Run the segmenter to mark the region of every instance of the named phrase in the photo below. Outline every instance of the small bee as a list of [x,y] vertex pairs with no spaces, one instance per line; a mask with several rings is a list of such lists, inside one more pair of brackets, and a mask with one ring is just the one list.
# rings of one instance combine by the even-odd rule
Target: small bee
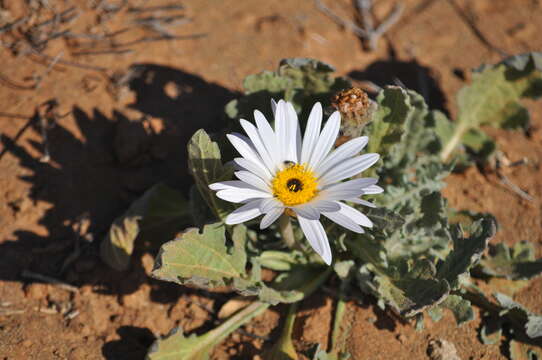
[[284,162],[283,160],[283,165],[287,168],[291,167],[297,164],[294,161],[286,160]]

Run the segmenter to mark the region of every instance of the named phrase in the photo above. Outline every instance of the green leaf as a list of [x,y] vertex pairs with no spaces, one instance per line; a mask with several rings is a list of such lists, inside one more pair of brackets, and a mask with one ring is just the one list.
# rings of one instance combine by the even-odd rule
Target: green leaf
[[163,245],[158,253],[152,274],[156,278],[181,284],[193,283],[200,286],[212,287],[230,284],[233,278],[239,278],[245,273],[246,259],[245,247],[246,235],[246,229],[242,226],[235,226],[232,239],[234,244],[232,248],[225,247],[225,227],[219,223],[204,226],[202,234],[198,229],[192,228],[181,234],[178,238]]
[[290,271],[298,265],[303,264],[307,264],[307,260],[304,255],[300,252],[295,250],[286,252],[282,251],[273,250],[269,250],[261,253],[259,257],[259,262],[262,267],[277,271]]
[[453,251],[448,255],[444,261],[437,266],[438,270],[438,277],[446,280],[453,288],[457,288],[459,284],[459,280],[462,275],[467,274],[470,269],[479,262],[483,252],[486,248],[489,241],[495,234],[496,230],[496,225],[492,218],[477,220],[472,226],[470,230],[471,234],[469,238],[464,238],[462,234],[457,230],[453,235]]
[[268,308],[269,304],[259,302],[255,302],[232,316],[225,322],[218,327],[200,336],[192,335],[188,337],[183,336],[182,329],[177,328],[164,338],[157,340],[151,347],[146,357],[147,360],[208,360],[213,347],[217,345],[231,333],[242,325],[263,312]]
[[447,297],[450,291],[449,284],[444,280],[435,278],[436,270],[433,264],[426,260],[421,260],[414,263],[406,273],[397,273],[394,277],[386,276],[378,276],[374,279],[377,283],[377,291],[387,302],[390,306],[403,316],[410,317],[415,315],[423,311],[429,307],[440,303]]
[[[270,98],[283,99],[292,103],[298,113],[303,110],[308,115],[308,108],[317,101],[321,101],[325,106],[329,104],[331,96],[340,90],[351,87],[347,79],[331,76],[335,69],[329,65],[317,60],[302,58],[282,59],[276,72],[268,71],[246,77],[243,84],[245,95],[226,104],[226,113],[231,118],[250,118],[254,110],[258,109],[271,119]],[[306,115],[300,118],[305,119]]]
[[231,178],[233,169],[222,164],[220,151],[217,143],[212,141],[207,133],[202,128],[193,135],[188,144],[188,164],[190,172],[202,197],[217,217],[219,219],[225,218],[232,209],[230,204],[217,198],[212,190],[209,189],[209,185],[216,182],[226,180]]
[[329,353],[324,350],[322,350],[320,344],[318,344],[313,356],[312,360],[348,360],[352,359],[350,353],[346,352],[341,352],[338,354],[334,352]]
[[361,268],[358,273],[358,281],[362,290],[370,292],[382,299],[397,312],[408,317],[413,316],[431,307],[441,304],[453,311],[459,324],[472,318],[472,310],[469,302],[455,295],[449,297],[450,290],[458,287],[462,276],[466,275],[472,266],[476,264],[495,230],[493,219],[482,219],[473,224],[470,237],[464,238],[458,231],[453,234],[454,247],[444,259],[435,263],[426,258],[419,258],[412,255],[392,260],[388,260],[388,252],[383,246],[367,235],[359,235],[360,239],[348,239],[346,242],[354,257],[364,261],[367,270],[373,273],[372,278]]
[[289,305],[289,309],[284,323],[283,328],[281,335],[279,339],[266,354],[265,359],[270,360],[297,360],[298,358],[295,348],[292,341],[292,334],[294,329],[294,325],[296,316],[297,304],[296,303]]
[[433,306],[427,310],[427,314],[431,317],[432,321],[437,322],[441,320],[443,316],[442,308],[439,306]]
[[[233,315],[225,322],[218,327],[200,336],[192,335],[186,338],[179,329],[163,339],[157,340],[151,347],[147,355],[147,360],[205,360],[209,359],[209,354],[213,347],[226,338],[229,334],[254,317],[260,314],[267,309],[271,304],[257,301],[251,304]],[[308,276],[309,274],[301,272],[298,278],[287,277],[284,281],[279,283],[278,287],[282,286],[286,288],[294,288],[304,296],[308,296],[320,287],[328,278],[331,273],[331,268],[327,267],[317,269],[313,268],[313,272]],[[293,319],[289,326],[293,327]],[[287,332],[291,333],[290,328]]]
[[484,257],[480,264],[480,268],[483,273],[487,275],[506,278],[512,280],[521,280],[530,279],[542,273],[542,259],[535,260],[534,245],[527,241],[520,241],[511,248],[502,243],[490,247],[490,251],[489,255]]
[[148,239],[155,242],[163,242],[170,238],[190,221],[190,210],[186,201],[181,193],[163,184],[157,184],[145,192],[142,197],[135,201],[125,213],[114,221],[101,244],[100,253],[103,260],[110,266],[119,271],[125,270],[129,267],[131,255],[137,238]]
[[458,325],[465,323],[474,319],[474,313],[470,301],[467,300],[458,295],[450,295],[442,302],[441,306],[448,309],[452,311]]
[[225,228],[222,222],[204,226],[201,234],[198,229],[189,229],[174,240],[167,243],[162,246],[156,258],[152,276],[162,280],[169,281],[184,285],[191,284],[209,288],[226,285],[231,286],[242,295],[249,296],[258,296],[260,300],[271,304],[296,302],[302,299],[305,295],[304,291],[299,290],[316,279],[325,271],[322,267],[315,267],[310,264],[304,265],[299,263],[292,265],[290,271],[279,274],[271,284],[264,283],[261,278],[261,265],[258,258],[251,258],[251,271],[247,272],[246,235],[246,229],[242,224],[234,227],[232,237],[233,246],[226,246]]
[[514,57],[494,66],[483,66],[479,72],[474,74],[472,83],[460,90],[457,95],[458,117],[454,133],[442,151],[441,158],[447,160],[458,144],[470,130],[478,130],[483,125],[506,128],[527,128],[529,121],[527,110],[518,102],[522,98],[530,98],[535,99],[542,96],[542,69],[540,65],[540,59],[541,53],[529,53]]
[[525,333],[528,337],[533,339],[542,337],[542,316],[534,314],[528,310],[520,304],[514,301],[509,297],[501,293],[496,293],[494,295],[500,306],[506,309],[499,314],[503,315],[508,313],[512,316],[524,322]]
[[385,155],[392,145],[400,141],[404,131],[404,125],[406,120],[413,112],[406,90],[395,86],[389,86],[379,93],[377,98],[378,108],[366,128],[365,132],[369,137],[369,141],[367,148],[367,152],[376,152]]

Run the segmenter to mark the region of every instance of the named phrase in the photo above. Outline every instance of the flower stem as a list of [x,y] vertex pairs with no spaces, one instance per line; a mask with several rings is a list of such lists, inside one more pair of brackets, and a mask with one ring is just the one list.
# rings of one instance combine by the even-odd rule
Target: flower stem
[[279,229],[282,239],[287,246],[289,248],[293,250],[298,248],[297,244],[294,237],[293,229],[290,218],[287,214],[283,213],[280,217],[278,222],[279,226]]
[[331,343],[331,352],[335,354],[339,353],[342,347],[341,340],[341,326],[346,310],[346,302],[344,299],[343,294],[341,294],[337,302],[334,317],[332,330]]

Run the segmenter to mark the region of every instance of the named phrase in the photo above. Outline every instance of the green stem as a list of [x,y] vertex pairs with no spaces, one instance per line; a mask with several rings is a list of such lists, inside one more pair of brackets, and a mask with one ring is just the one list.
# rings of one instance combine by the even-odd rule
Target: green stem
[[298,248],[297,244],[295,240],[293,229],[291,222],[290,217],[284,213],[280,217],[278,223],[282,239],[287,246],[289,248],[293,250]]
[[334,317],[331,340],[331,353],[338,354],[341,349],[342,345],[343,344],[339,344],[340,340],[341,330],[341,324],[343,319],[346,312],[346,302],[341,294],[337,302]]
[[252,319],[265,311],[271,304],[260,302],[255,302],[253,303],[229,318],[228,320],[206,334],[204,336],[207,340],[202,342],[202,348],[211,347],[217,345],[234,331]]
[[281,335],[277,343],[274,345],[269,354],[266,358],[271,360],[280,359],[284,359],[286,355],[290,359],[298,359],[296,351],[292,341],[292,335],[294,327],[296,316],[296,312],[298,307],[298,303],[294,303],[289,306],[288,313],[283,327]]
[[451,154],[457,146],[461,140],[461,139],[466,131],[468,130],[466,126],[462,126],[461,124],[465,123],[460,121],[460,125],[455,129],[455,131],[453,135],[447,143],[441,152],[440,156],[442,161],[446,162]]
[[[231,317],[219,326],[204,335],[205,339],[202,343],[202,348],[217,345],[230,334],[256,316],[264,312],[270,305],[270,304],[257,301],[246,307]],[[304,293],[304,298],[308,297],[324,283],[332,272],[332,267],[329,267],[316,277],[306,283],[300,290],[300,291]]]

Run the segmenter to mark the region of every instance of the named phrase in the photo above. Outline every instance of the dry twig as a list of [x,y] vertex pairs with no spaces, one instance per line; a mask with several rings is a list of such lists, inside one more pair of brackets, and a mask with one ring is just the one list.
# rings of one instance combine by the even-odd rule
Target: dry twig
[[375,28],[372,15],[373,0],[356,0],[355,3],[359,18],[361,19],[362,27],[360,27],[353,22],[344,19],[336,14],[319,0],[315,0],[315,3],[319,10],[324,13],[337,23],[353,32],[357,35],[367,44],[367,48],[372,51],[376,50],[378,41],[400,18],[404,10],[404,4],[395,4],[394,7],[388,16]]

